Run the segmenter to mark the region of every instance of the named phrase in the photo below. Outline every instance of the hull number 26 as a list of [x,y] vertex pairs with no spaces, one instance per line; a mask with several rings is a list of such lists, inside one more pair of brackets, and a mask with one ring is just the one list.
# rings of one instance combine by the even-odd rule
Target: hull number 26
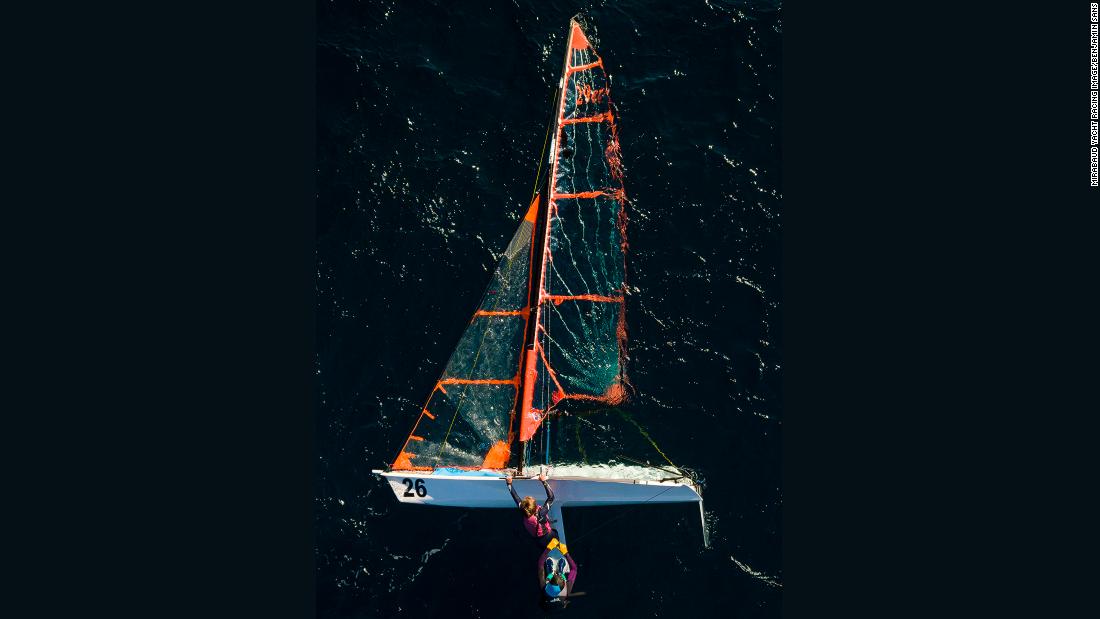
[[415,486],[411,479],[406,478],[401,481],[406,485],[406,490],[403,495],[405,497],[412,497],[414,494],[414,487],[415,489],[415,495],[419,497],[424,497],[427,493],[426,487],[423,479],[417,479],[415,482]]

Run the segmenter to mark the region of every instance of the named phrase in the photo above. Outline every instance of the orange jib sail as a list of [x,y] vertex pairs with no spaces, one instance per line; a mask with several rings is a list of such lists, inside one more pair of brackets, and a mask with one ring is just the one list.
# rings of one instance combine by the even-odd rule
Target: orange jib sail
[[513,421],[522,386],[520,371],[524,337],[530,314],[527,306],[530,289],[534,227],[538,211],[537,197],[532,203],[500,260],[482,300],[422,410],[408,438],[391,466],[399,470],[430,470],[440,467],[478,468],[501,468],[506,466],[514,436]]

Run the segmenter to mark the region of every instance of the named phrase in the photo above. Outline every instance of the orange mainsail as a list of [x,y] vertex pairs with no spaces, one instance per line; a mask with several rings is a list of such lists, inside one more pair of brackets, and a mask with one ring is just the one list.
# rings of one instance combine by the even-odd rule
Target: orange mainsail
[[520,417],[520,441],[530,441],[552,407],[566,399],[618,404],[624,399],[626,344],[625,309],[625,200],[617,129],[609,95],[609,82],[602,61],[578,23],[573,21],[570,30],[557,116],[539,277],[535,340],[526,374]]

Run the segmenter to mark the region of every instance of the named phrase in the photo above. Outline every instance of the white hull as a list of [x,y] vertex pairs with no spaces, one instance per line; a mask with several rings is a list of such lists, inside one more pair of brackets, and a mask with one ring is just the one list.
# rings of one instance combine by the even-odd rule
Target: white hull
[[[509,492],[503,476],[495,477],[454,476],[424,471],[394,471],[387,473],[376,469],[375,474],[386,480],[399,502],[429,505],[480,508],[514,508],[515,504]],[[549,478],[547,482],[555,494],[555,503],[566,507],[655,503],[697,502],[703,500],[690,482],[680,481],[665,482],[633,479],[611,479],[569,476]],[[516,491],[521,496],[530,495],[540,499],[546,494],[537,479],[516,479],[512,482]]]
[[[558,521],[555,525],[563,542],[565,537],[560,507],[631,505],[654,503],[699,503],[702,515],[702,499],[698,487],[686,479],[662,481],[649,469],[626,470],[622,467],[612,470],[602,467],[563,467],[563,472],[589,474],[585,475],[553,475],[546,481],[555,494],[552,517]],[[515,503],[509,492],[502,473],[493,476],[489,471],[472,474],[451,474],[439,471],[390,471],[375,470],[371,472],[386,480],[399,502],[427,505],[474,508],[516,508]],[[530,495],[542,502],[545,493],[540,482],[534,478],[515,478],[512,485],[520,496]],[[634,474],[633,478],[608,476]]]

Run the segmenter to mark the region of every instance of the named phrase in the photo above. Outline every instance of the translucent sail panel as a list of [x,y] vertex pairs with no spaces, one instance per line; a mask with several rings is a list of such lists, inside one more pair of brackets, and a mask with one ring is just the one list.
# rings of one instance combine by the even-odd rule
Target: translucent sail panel
[[500,468],[507,462],[512,435],[512,417],[520,388],[520,362],[524,336],[529,314],[527,306],[531,271],[532,237],[537,208],[537,200],[531,206],[501,258],[480,305],[446,365],[404,446],[392,466],[399,470],[426,470],[445,466],[481,468]]
[[553,190],[555,194],[569,195],[599,191],[614,193],[621,188],[622,172],[614,114],[611,104],[609,82],[601,59],[591,47],[578,26],[574,26],[570,49],[570,63],[567,69],[559,123],[558,145],[555,152],[556,164]]
[[530,266],[532,237],[535,217],[538,213],[531,211],[529,215],[530,219],[524,219],[507,247],[479,308],[480,312],[511,312],[524,309],[527,305],[527,301],[530,288]]
[[[503,466],[508,454],[510,415],[515,401],[516,389],[512,384],[443,384],[437,387],[418,423],[393,467],[400,470],[411,469],[429,470],[437,467],[494,468]],[[486,459],[499,461],[486,463]]]
[[[522,409],[520,441],[529,441],[543,422],[549,410],[564,400],[588,401],[611,405],[620,404],[625,398],[625,379],[626,338],[625,305],[619,292],[617,296],[594,294],[572,295],[550,295],[540,310],[540,317],[536,327],[534,348],[526,379],[531,385],[531,392]],[[547,277],[551,277],[553,268],[549,267]]]
[[556,170],[555,181],[555,193],[561,195],[581,195],[594,192],[614,193],[620,186],[619,181],[612,176],[612,168],[607,155],[608,145],[612,142],[611,125],[604,123],[585,122],[564,126],[561,132],[561,147],[559,151],[559,164]]
[[556,199],[550,227],[549,252],[551,259],[545,266],[546,304],[541,308],[538,341],[546,356],[557,394],[550,403],[563,399],[598,399],[615,404],[622,398],[621,386],[625,340],[624,292],[625,278],[624,247],[624,218],[621,200],[600,194],[593,197]]
[[547,344],[549,366],[553,371],[557,398],[596,399],[616,404],[622,397],[620,382],[622,371],[619,331],[622,326],[623,304],[614,302],[570,301],[548,306],[544,338]]
[[620,202],[612,197],[598,195],[584,198],[557,198],[550,228],[549,253],[552,259],[547,266],[547,278],[543,284],[554,300],[552,295],[621,297],[625,276],[625,268],[623,251],[625,216]]

